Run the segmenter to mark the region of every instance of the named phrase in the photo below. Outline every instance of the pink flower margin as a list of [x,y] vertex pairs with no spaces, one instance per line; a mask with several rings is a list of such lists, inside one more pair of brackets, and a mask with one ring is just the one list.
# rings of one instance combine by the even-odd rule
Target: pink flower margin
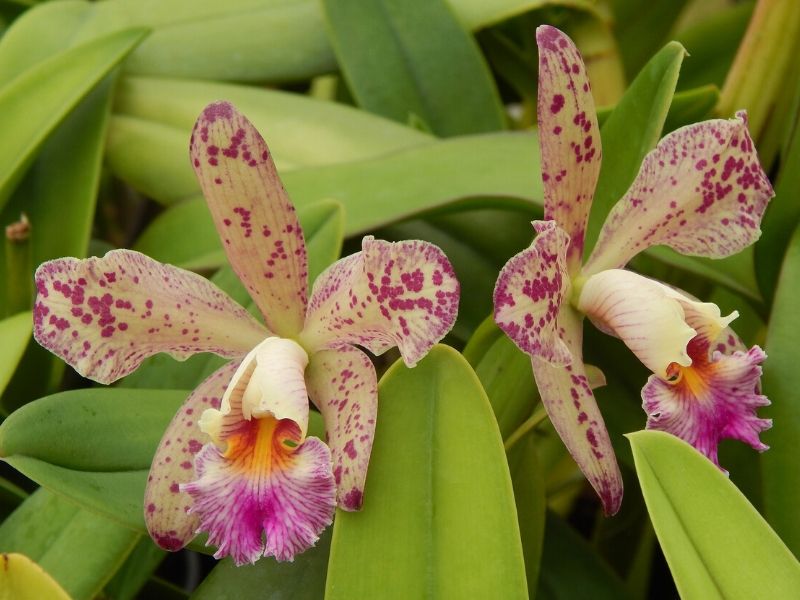
[[737,438],[760,450],[766,449],[757,436],[772,423],[755,415],[755,409],[769,403],[758,391],[764,353],[757,346],[747,352],[728,325],[737,313],[722,318],[716,305],[698,302],[681,292],[622,268],[637,254],[655,245],[666,245],[683,254],[719,258],[736,253],[758,240],[761,217],[774,192],[758,160],[743,111],[732,120],[708,120],[670,133],[646,156],[631,187],[610,212],[587,262],[583,265],[584,237],[602,158],[600,134],[585,65],[575,45],[564,33],[547,25],[536,30],[539,53],[538,120],[544,194],[544,220],[533,223],[537,236],[530,247],[509,260],[501,272],[494,293],[495,321],[530,359],[544,407],[562,440],[601,499],[606,514],[616,514],[622,499],[622,480],[608,434],[588,380],[582,358],[582,321],[585,314],[603,331],[620,338],[653,373],[642,393],[648,428],[667,430],[692,444],[717,464],[717,446],[721,438]]
[[[146,525],[155,543],[168,550],[179,550],[201,531],[207,532],[218,558],[229,554],[239,565],[269,555],[287,561],[315,543],[321,531],[331,523],[335,505],[347,511],[360,509],[377,416],[377,384],[374,366],[358,345],[378,354],[397,346],[407,366],[414,366],[451,328],[457,315],[459,287],[451,265],[439,248],[423,241],[387,242],[365,237],[360,252],[334,263],[318,278],[308,299],[306,243],[295,210],[279,179],[267,145],[251,123],[228,102],[210,104],[196,122],[190,145],[190,157],[230,263],[264,317],[264,325],[205,278],[128,250],[113,250],[101,258],[63,258],[42,264],[36,272],[35,339],[86,377],[108,384],[134,371],[145,358],[164,351],[180,361],[198,352],[212,352],[232,360],[197,386],[170,423],[153,459],[144,500]],[[323,413],[328,444],[306,435],[310,401]]]

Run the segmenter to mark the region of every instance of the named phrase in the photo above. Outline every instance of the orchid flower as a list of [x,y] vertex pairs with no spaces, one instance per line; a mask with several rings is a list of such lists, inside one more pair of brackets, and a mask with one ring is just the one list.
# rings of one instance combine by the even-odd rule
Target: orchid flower
[[[167,550],[179,550],[200,530],[208,533],[208,543],[218,547],[215,557],[230,555],[237,564],[255,561],[263,555],[286,561],[313,545],[332,519],[335,505],[347,511],[360,509],[377,416],[377,384],[374,366],[359,345],[378,355],[395,346],[411,368],[451,329],[457,314],[459,287],[450,263],[438,247],[420,240],[391,243],[364,237],[361,251],[333,264],[317,280],[307,301],[307,257],[304,237],[293,206],[281,184],[266,144],[251,123],[228,103],[209,104],[196,122],[190,145],[191,160],[231,265],[265,318],[265,326],[207,279],[128,250],[114,250],[101,258],[52,260],[36,271],[35,339],[85,376],[106,385],[134,371],[149,356],[163,351],[180,360],[199,352],[212,352],[232,360],[204,380],[185,401],[165,432],[153,460],[145,494],[145,522],[154,541]],[[309,400],[322,412],[328,443],[307,435]]]
[[620,338],[653,373],[642,391],[648,428],[670,432],[690,443],[717,464],[717,443],[723,438],[740,439],[758,450],[766,450],[758,435],[772,423],[756,416],[755,409],[769,403],[758,391],[764,353],[758,346],[746,351],[728,326],[738,313],[722,317],[717,305],[699,302],[668,286],[623,269],[635,255],[654,245],[666,245],[684,254],[720,258],[738,252],[758,239],[760,220],[773,191],[757,159],[743,111],[732,120],[711,120],[679,129],[663,138],[644,160],[636,179],[608,216],[588,261],[583,265],[584,236],[601,162],[600,135],[586,70],[578,50],[564,33],[548,25],[536,30],[539,53],[538,116],[544,198],[544,220],[532,223],[538,235],[530,247],[510,259],[499,275],[494,294],[494,314],[497,324],[532,360],[533,373],[545,407],[556,430],[601,499],[606,514],[615,514],[622,500],[622,480],[608,434],[591,389],[582,358],[582,320],[585,315],[603,331]]

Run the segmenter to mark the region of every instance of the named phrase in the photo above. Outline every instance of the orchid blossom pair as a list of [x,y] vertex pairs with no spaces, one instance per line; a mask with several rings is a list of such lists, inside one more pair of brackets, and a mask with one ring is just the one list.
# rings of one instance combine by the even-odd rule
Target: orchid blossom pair
[[645,158],[635,181],[609,214],[587,263],[582,264],[585,232],[601,162],[600,134],[585,67],[579,52],[565,33],[544,25],[536,31],[539,50],[538,121],[545,200],[544,220],[532,223],[538,235],[530,247],[509,260],[499,275],[494,295],[495,321],[520,349],[531,356],[534,376],[550,419],[575,460],[601,498],[606,514],[615,514],[622,500],[622,481],[610,440],[587,378],[582,357],[582,319],[585,314],[600,330],[620,338],[653,373],[641,391],[648,429],[664,430],[684,439],[717,464],[717,447],[721,438],[740,439],[761,452],[767,448],[758,437],[772,422],[757,417],[754,410],[769,403],[759,392],[760,366],[766,355],[757,346],[747,351],[728,326],[738,313],[723,317],[716,305],[695,300],[663,284],[622,268],[637,254],[654,245],[666,245],[684,254],[717,258],[733,254],[758,240],[761,216],[774,192],[758,161],[743,112],[730,120],[711,120],[679,129],[665,137]]
[[[113,250],[101,258],[52,260],[40,266],[35,277],[38,293],[34,314],[35,340],[73,366],[81,375],[108,384],[134,371],[145,358],[163,351],[180,360],[199,352],[212,352],[232,360],[195,388],[167,428],[153,460],[145,494],[145,521],[153,539],[166,550],[180,550],[198,531],[206,531],[218,558],[229,554],[237,564],[255,561],[263,555],[287,561],[315,543],[321,531],[331,523],[335,505],[347,511],[360,509],[377,416],[377,380],[371,360],[356,344],[378,354],[397,346],[407,366],[414,366],[451,328],[457,315],[459,287],[450,263],[438,247],[422,241],[390,243],[365,237],[360,252],[336,262],[318,278],[307,301],[307,256],[303,234],[294,208],[282,186],[266,144],[252,124],[226,102],[209,105],[197,121],[190,144],[190,157],[230,262],[263,315],[266,327],[206,278],[127,250]],[[310,399],[323,415],[328,443],[307,435]]]

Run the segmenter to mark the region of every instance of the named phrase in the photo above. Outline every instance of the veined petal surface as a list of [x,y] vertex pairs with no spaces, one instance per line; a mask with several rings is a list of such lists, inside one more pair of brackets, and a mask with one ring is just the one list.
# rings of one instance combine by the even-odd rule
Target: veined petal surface
[[36,271],[35,280],[38,293],[34,310],[34,336],[38,343],[62,358],[80,374],[101,383],[110,383],[134,371],[145,358],[164,351],[181,361],[196,352],[211,352],[230,358],[240,357],[267,335],[268,331],[243,308],[213,284],[199,275],[155,261],[140,253],[127,250],[114,250],[99,258],[84,259],[64,258],[43,263]]
[[457,316],[459,293],[459,285],[449,260],[439,248],[427,242],[416,240],[391,243],[366,236],[362,243],[362,251],[333,263],[315,282],[309,304],[305,328],[301,336],[304,346],[315,350],[347,344],[359,344],[377,355],[397,345],[407,366],[413,366],[451,329]]
[[161,547],[170,551],[176,551],[182,548],[193,538],[199,522],[198,516],[186,513],[191,505],[191,496],[179,490],[179,485],[196,479],[194,464],[195,456],[209,439],[199,428],[198,420],[204,409],[219,408],[221,399],[240,361],[231,361],[216,371],[201,383],[188,397],[168,426],[156,451],[151,467],[144,498],[144,519],[151,537]]
[[337,486],[337,505],[342,509],[351,511],[361,509],[364,488],[374,435],[378,406],[377,376],[372,361],[360,350],[350,345],[335,349],[321,351],[312,356],[306,375],[309,395],[324,417],[326,428],[327,442],[331,451],[334,478]]
[[545,208],[544,219],[556,221],[568,234],[570,243],[567,253],[567,264],[571,274],[581,265],[585,230],[601,164],[601,141],[591,89],[582,57],[570,38],[554,27],[543,25],[537,28],[536,34],[539,51],[539,79],[537,112]]
[[523,352],[556,365],[565,365],[571,362],[572,354],[562,339],[557,316],[570,291],[570,279],[566,267],[566,253],[569,242],[567,234],[553,221],[538,221],[533,223],[538,235],[530,247],[511,258],[502,269],[494,289],[494,318],[497,324]]
[[532,358],[533,373],[544,406],[553,425],[572,456],[600,498],[606,515],[613,515],[619,510],[623,494],[623,483],[612,445],[606,428],[585,372],[581,354],[582,336],[581,317],[571,306],[565,306],[559,318],[565,342],[573,353],[572,362],[565,366],[554,365],[536,357]]
[[741,112],[732,120],[712,120],[684,127],[669,134],[645,157],[638,175],[628,191],[608,215],[595,248],[584,269],[585,274],[590,275],[606,269],[624,266],[637,253],[656,245],[666,245],[683,254],[719,258],[735,254],[756,241],[760,235],[760,221],[769,200],[775,193],[761,166],[746,124],[746,113]]
[[686,349],[689,341],[696,336],[696,331],[686,323],[686,315],[682,304],[670,294],[669,288],[657,282],[627,270],[610,269],[592,276],[584,283],[578,302],[578,309],[587,315],[598,328],[605,332],[620,338],[646,367],[663,378],[668,378],[668,370],[673,363],[684,366],[691,365],[691,360]]
[[304,238],[294,207],[283,187],[265,141],[252,124],[229,103],[219,102],[208,106],[199,117],[192,134],[190,146],[190,157],[230,263],[265,317],[268,327],[277,334],[287,337],[297,334],[302,328],[307,299],[307,256]]
[[230,555],[237,564],[252,563],[262,556],[274,556],[279,560],[292,560],[294,555],[313,546],[321,531],[331,523],[335,502],[335,489],[329,448],[316,438],[304,439],[298,424],[290,419],[279,420],[270,415],[245,419],[243,412],[244,389],[240,381],[236,393],[227,394],[223,423],[218,431],[217,442],[205,445],[195,459],[196,481],[179,486],[194,500],[191,510],[200,520],[198,531],[208,531],[208,544],[217,546],[216,558]]
[[761,372],[760,365],[767,356],[757,345],[745,352],[735,351],[726,355],[717,350],[711,351],[712,340],[699,335],[688,346],[693,365],[680,369],[676,381],[667,381],[652,375],[642,390],[643,407],[648,417],[647,428],[669,432],[690,444],[719,466],[717,451],[721,439],[738,439],[761,452],[769,448],[759,440],[759,433],[771,427],[771,420],[759,418],[756,413],[757,407],[769,405],[769,400],[759,393]]

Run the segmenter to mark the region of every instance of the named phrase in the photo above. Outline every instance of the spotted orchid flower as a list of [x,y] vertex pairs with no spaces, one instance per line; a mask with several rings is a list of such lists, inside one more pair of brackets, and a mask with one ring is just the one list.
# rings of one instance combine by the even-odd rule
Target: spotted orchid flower
[[[198,352],[213,352],[231,360],[201,383],[187,399],[166,430],[152,462],[144,500],[146,525],[153,539],[166,550],[179,550],[200,530],[208,533],[208,543],[217,546],[216,558],[230,555],[237,564],[255,561],[263,555],[287,561],[314,544],[322,530],[330,524],[335,506],[351,511],[360,509],[377,414],[377,373],[361,345],[377,355],[397,346],[407,366],[413,366],[452,328],[457,312],[459,286],[450,263],[438,247],[422,241],[391,243],[364,237],[361,251],[333,264],[318,278],[307,301],[307,258],[304,238],[295,210],[282,186],[267,146],[252,124],[229,103],[210,104],[197,120],[190,145],[191,160],[231,265],[265,318],[265,325],[203,277],[127,250],[113,250],[101,258],[52,260],[40,266],[36,273],[35,338],[83,375],[106,385],[134,371],[146,357],[165,351],[180,360]],[[309,400],[322,412],[328,443],[307,435]]]
[[712,120],[685,127],[666,136],[645,158],[635,181],[609,214],[587,263],[582,264],[585,231],[601,161],[600,135],[585,67],[578,50],[566,35],[550,25],[537,29],[539,53],[538,119],[544,198],[544,220],[533,223],[537,236],[531,246],[509,260],[497,280],[494,297],[495,322],[532,360],[533,373],[544,405],[559,435],[600,497],[606,514],[615,514],[622,500],[622,481],[609,436],[590,387],[582,357],[582,320],[585,315],[603,331],[620,338],[653,373],[642,391],[648,428],[667,431],[685,439],[717,464],[717,445],[721,438],[740,439],[758,450],[766,449],[757,435],[772,424],[756,416],[755,409],[769,402],[758,391],[764,353],[757,346],[747,351],[728,326],[737,313],[722,317],[717,305],[699,302],[677,290],[622,268],[638,253],[654,245],[666,245],[683,254],[719,258],[738,252],[758,239],[760,219],[773,192],[756,156],[743,111],[732,120]]

